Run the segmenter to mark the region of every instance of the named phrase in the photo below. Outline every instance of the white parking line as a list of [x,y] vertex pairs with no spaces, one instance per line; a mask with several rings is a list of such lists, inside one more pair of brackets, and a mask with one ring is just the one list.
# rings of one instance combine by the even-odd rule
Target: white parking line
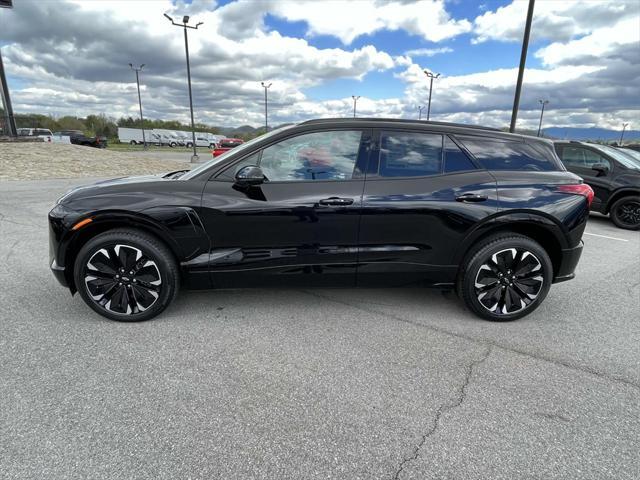
[[615,237],[608,236],[590,233],[589,232],[585,232],[582,234],[587,235],[589,235],[597,237],[603,238],[620,241],[624,242],[628,242],[628,240]]

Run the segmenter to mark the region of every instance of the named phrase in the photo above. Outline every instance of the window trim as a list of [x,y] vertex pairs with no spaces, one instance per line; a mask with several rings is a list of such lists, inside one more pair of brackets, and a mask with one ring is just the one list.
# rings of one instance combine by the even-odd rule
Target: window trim
[[[295,185],[340,182],[363,182],[366,177],[366,171],[371,160],[371,153],[373,149],[373,132],[371,128],[352,128],[354,127],[334,128],[322,128],[305,131],[300,131],[278,138],[267,144],[235,160],[218,170],[209,177],[208,181],[221,181],[232,183],[234,182],[227,179],[222,179],[218,178],[228,170],[256,153],[260,153],[258,167],[262,158],[262,154],[264,150],[278,143],[297,137],[310,134],[340,131],[357,131],[361,132],[361,136],[356,159],[354,166],[354,175],[356,172],[356,168],[361,161],[365,164],[363,169],[358,175],[346,180],[334,179],[312,180],[285,180],[267,181],[262,185],[293,184]],[[366,158],[361,159],[363,144],[367,151],[363,153]]]

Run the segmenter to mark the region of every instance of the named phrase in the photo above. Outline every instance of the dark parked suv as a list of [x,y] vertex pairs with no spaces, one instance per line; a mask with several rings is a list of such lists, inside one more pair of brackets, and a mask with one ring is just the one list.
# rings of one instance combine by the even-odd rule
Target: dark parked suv
[[274,130],[194,169],[155,176],[116,179],[70,190],[49,213],[51,267],[57,279],[101,315],[119,321],[149,320],[170,305],[180,285],[197,288],[292,285],[330,287],[431,285],[440,288],[455,288],[473,313],[490,320],[512,320],[530,313],[542,303],[552,283],[571,279],[582,250],[582,236],[594,192],[577,176],[565,170],[549,141],[484,128],[403,120],[361,119],[322,119]]
[[559,141],[554,144],[558,155],[567,169],[583,178],[585,182],[591,186],[595,194],[591,209],[604,214],[608,214],[615,225],[621,228],[633,230],[640,230],[640,162],[629,153],[609,146],[571,141]]

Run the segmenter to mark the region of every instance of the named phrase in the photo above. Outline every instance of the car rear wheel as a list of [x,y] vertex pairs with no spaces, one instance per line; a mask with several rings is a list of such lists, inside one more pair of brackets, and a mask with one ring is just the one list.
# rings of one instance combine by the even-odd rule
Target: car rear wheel
[[186,145],[187,148],[191,148],[193,147],[193,143],[190,142],[189,141]]
[[612,206],[610,210],[610,216],[612,221],[617,227],[630,230],[640,230],[640,196],[627,196],[616,201]]
[[146,233],[127,229],[119,229],[106,232],[96,236],[84,245],[77,256],[74,268],[74,280],[79,293],[87,305],[106,318],[119,321],[139,321],[148,320],[158,315],[172,302],[179,288],[179,276],[176,262],[172,254],[164,244]]
[[135,146],[137,144],[135,140],[131,140],[129,143],[131,144],[129,145]]
[[540,305],[549,291],[553,274],[553,268],[547,252],[535,241],[527,237],[514,234],[502,234],[487,239],[471,249],[466,258],[465,264],[458,281],[458,291],[468,308],[482,318],[494,321],[510,321],[526,316]]

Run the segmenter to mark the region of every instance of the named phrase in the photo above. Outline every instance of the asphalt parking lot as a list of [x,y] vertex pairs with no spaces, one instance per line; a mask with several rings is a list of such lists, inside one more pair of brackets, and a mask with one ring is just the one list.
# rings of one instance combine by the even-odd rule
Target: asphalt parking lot
[[605,217],[591,216],[584,239],[585,249],[575,280],[553,286],[544,304],[529,317],[504,325],[477,320],[454,296],[423,289],[185,291],[158,320],[132,325],[104,320],[57,284],[49,271],[46,214],[57,197],[72,185],[88,181],[77,180],[6,182],[0,183],[0,478],[182,478],[427,479],[526,478],[637,479],[640,466],[640,233],[618,230]]

